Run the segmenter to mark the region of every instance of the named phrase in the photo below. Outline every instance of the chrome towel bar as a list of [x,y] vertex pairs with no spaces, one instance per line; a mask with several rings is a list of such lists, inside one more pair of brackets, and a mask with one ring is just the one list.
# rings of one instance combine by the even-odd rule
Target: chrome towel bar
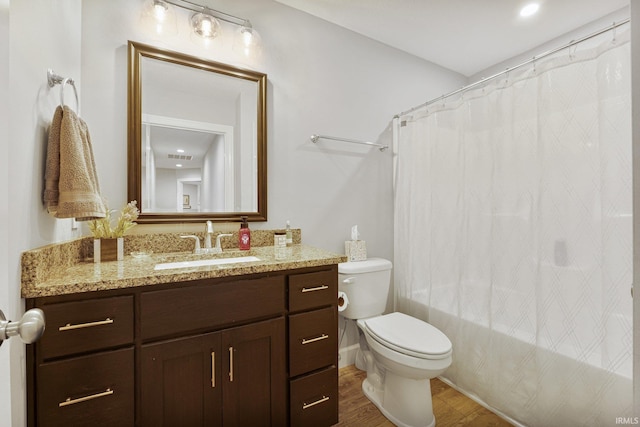
[[371,146],[376,147],[381,151],[385,151],[388,147],[388,145],[379,144],[367,141],[362,141],[350,139],[345,138],[322,135],[313,134],[310,138],[311,142],[316,143],[320,139],[324,139],[338,141],[358,144]]

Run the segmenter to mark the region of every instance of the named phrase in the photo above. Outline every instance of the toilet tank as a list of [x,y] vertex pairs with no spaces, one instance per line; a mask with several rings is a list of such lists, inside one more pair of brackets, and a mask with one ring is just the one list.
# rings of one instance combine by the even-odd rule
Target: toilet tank
[[385,311],[390,285],[392,263],[388,260],[380,258],[371,258],[362,261],[339,263],[338,268],[339,277],[338,278],[339,290],[347,295],[348,303],[346,309],[339,314],[349,319],[362,319],[376,316],[381,314]]

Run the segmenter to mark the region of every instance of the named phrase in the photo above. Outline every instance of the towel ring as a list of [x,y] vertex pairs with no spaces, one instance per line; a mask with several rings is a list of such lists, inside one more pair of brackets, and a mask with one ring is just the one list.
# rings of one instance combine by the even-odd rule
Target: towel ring
[[61,85],[60,97],[62,106],[65,106],[64,99],[64,89],[66,84],[68,84],[72,87],[73,87],[76,103],[76,108],[78,115],[80,108],[78,94],[73,80],[67,77],[62,80]]

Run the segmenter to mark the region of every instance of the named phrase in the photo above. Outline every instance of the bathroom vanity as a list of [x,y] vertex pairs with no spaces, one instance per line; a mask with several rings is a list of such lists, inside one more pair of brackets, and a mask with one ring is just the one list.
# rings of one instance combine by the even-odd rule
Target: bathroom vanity
[[68,266],[45,280],[37,280],[38,273],[24,274],[23,293],[28,308],[37,307],[44,311],[47,325],[42,340],[27,348],[28,416],[29,426],[86,425],[150,426],[199,425],[240,426],[329,426],[338,423],[337,330],[337,263],[345,261],[343,256],[295,244],[285,256],[274,257],[274,247],[255,248],[251,251],[260,261],[183,269],[154,270],[155,265],[168,259],[163,255],[98,264],[83,262]]

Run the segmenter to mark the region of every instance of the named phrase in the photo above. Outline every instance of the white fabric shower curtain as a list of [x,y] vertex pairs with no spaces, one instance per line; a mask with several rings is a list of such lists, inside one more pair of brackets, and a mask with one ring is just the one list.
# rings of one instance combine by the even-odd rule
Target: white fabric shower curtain
[[510,418],[529,426],[615,426],[616,417],[632,416],[632,217],[630,46],[627,33],[607,33],[605,42],[597,46],[574,48],[503,76],[452,101],[437,102],[400,117],[395,193],[394,281],[397,309],[432,323],[452,339],[453,363],[443,378]]

